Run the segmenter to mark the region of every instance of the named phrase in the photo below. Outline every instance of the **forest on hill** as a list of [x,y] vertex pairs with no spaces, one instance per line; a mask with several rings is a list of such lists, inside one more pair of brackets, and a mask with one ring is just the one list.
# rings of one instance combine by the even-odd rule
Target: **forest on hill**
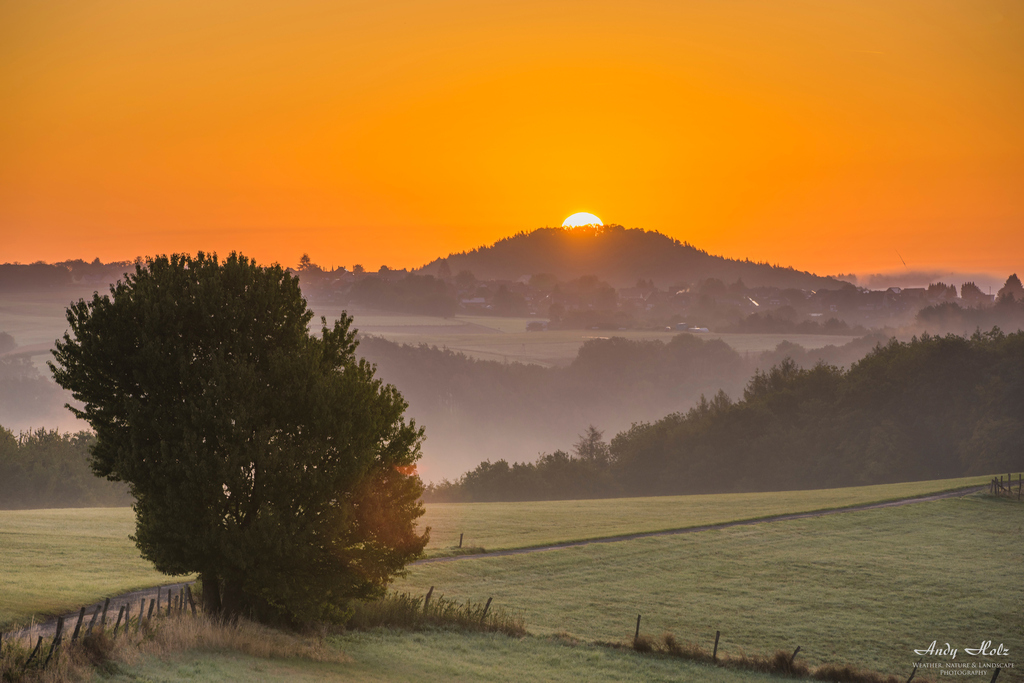
[[823,277],[789,267],[716,256],[657,232],[625,228],[617,225],[594,228],[544,228],[502,239],[494,244],[433,261],[422,268],[421,272],[442,276],[446,273],[472,272],[477,278],[487,280],[513,280],[540,273],[551,273],[561,280],[570,280],[588,275],[598,275],[616,287],[630,287],[640,279],[650,280],[658,287],[686,285],[710,278],[728,282],[743,281],[749,286],[806,289],[838,289],[845,283],[830,277]]
[[824,363],[803,369],[789,358],[750,379],[738,402],[720,392],[685,412],[677,412],[651,423],[636,423],[605,443],[596,428],[584,432],[572,452],[554,451],[533,463],[485,462],[456,481],[429,486],[425,499],[437,501],[499,501],[824,488],[955,477],[1023,469],[1024,461],[1024,331],[1007,335],[995,329],[966,338],[952,335],[923,337],[878,346],[847,370]]
[[713,395],[721,390],[737,396],[757,368],[768,368],[789,356],[808,368],[820,360],[845,366],[861,358],[885,337],[871,335],[843,345],[810,350],[786,341],[764,354],[740,354],[720,340],[680,333],[667,343],[656,341],[634,341],[616,337],[587,340],[569,366],[549,368],[533,365],[477,360],[460,353],[423,345],[405,345],[373,337],[362,337],[356,353],[377,365],[379,378],[398,387],[410,406],[408,414],[426,428],[425,458],[421,468],[426,479],[438,479],[437,467],[443,463],[442,476],[452,476],[488,459],[528,460],[555,447],[568,447],[590,423],[612,432],[628,428],[633,422],[657,419],[667,413],[688,409],[703,395]]

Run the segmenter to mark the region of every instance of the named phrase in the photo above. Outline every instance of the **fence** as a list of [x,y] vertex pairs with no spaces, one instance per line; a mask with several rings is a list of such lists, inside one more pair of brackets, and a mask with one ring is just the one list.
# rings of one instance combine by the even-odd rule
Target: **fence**
[[[157,590],[156,598],[149,598],[148,611],[145,597],[140,599],[137,613],[133,618],[134,602],[125,602],[119,607],[110,637],[116,639],[119,633],[123,636],[132,631],[140,633],[144,625],[148,628],[154,619],[179,615],[197,615],[197,608],[189,585],[185,585],[175,593],[169,590],[166,595],[166,608],[163,603],[161,589]],[[33,667],[45,669],[61,647],[66,635],[66,618],[62,616],[57,619],[56,627],[48,648],[44,646],[44,635],[38,635],[33,648],[32,642],[33,630],[28,630],[28,647],[31,651],[23,667],[23,671]],[[87,609],[81,606],[68,644],[73,645],[80,639],[87,639],[95,634],[106,633],[108,618],[112,617],[111,599],[107,598],[102,605],[97,605],[86,625]],[[20,635],[5,635],[0,632],[0,650],[5,645],[25,637]]]
[[1011,498],[1016,498],[1018,501],[1022,499],[1022,491],[1024,491],[1024,474],[1018,473],[1016,488],[1014,485],[1012,474],[1007,474],[1006,483],[1004,486],[1002,474],[997,478],[993,477],[990,483],[989,494],[993,495]]

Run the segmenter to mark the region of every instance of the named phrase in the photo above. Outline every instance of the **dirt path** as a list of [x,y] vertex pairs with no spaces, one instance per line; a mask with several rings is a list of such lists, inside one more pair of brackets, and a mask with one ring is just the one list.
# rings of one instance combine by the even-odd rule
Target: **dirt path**
[[766,523],[810,518],[836,514],[900,506],[955,497],[960,497],[985,490],[988,485],[983,485],[930,495],[840,508],[790,514],[676,529],[611,536],[578,541],[564,542],[547,545],[445,557],[429,558],[412,563],[416,565],[500,556],[516,555],[570,548],[594,544],[619,542],[651,537],[685,534]]
[[[651,537],[685,534],[742,526],[801,519],[920,503],[967,495],[985,490],[987,486],[983,485],[925,496],[811,512],[790,514],[677,529],[621,535],[523,548],[464,555],[423,559],[411,564],[416,565],[542,552],[602,543],[613,543]],[[106,623],[113,625],[120,607],[125,604],[131,604],[133,615],[137,615],[140,602],[145,598],[147,607],[149,600],[156,599],[158,591],[164,601],[162,605],[166,608],[166,596],[176,594],[186,583],[179,582],[172,584],[140,590],[112,597]],[[4,634],[3,639],[15,638],[34,643],[38,635],[48,639],[54,635],[57,618],[28,628]],[[86,606],[86,615],[82,629],[86,627],[97,606],[102,607],[103,600]],[[68,633],[73,629],[79,613],[76,611],[65,616],[65,628]]]
[[[137,617],[143,600],[148,611],[149,600],[156,600],[159,592],[161,609],[166,610],[168,596],[177,595],[187,582],[178,582],[157,587],[153,587],[130,592],[111,597],[106,618],[106,624],[110,629],[115,625],[118,613],[123,605],[127,604],[131,607],[130,617]],[[5,643],[10,639],[19,639],[24,643],[35,644],[37,637],[42,636],[45,640],[54,637],[57,623],[57,617],[44,622],[35,624],[30,627],[2,634]],[[85,606],[86,613],[82,625],[83,632],[87,627],[98,606],[101,609],[106,599],[101,600]],[[79,617],[79,610],[64,615],[65,622],[64,631],[69,638]],[[98,619],[95,628],[100,628]]]

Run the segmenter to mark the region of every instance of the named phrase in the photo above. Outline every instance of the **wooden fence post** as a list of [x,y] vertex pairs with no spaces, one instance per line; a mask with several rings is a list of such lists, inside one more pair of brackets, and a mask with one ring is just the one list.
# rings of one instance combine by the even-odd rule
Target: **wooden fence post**
[[96,609],[91,619],[88,627],[86,633],[87,636],[92,634],[95,623],[96,623],[101,610],[101,606],[97,605]]
[[150,599],[149,609],[148,610],[146,619],[148,623],[151,619],[154,611],[155,599]]
[[36,656],[40,649],[42,640],[42,636],[38,636],[38,639],[35,647],[32,651],[29,657],[26,661],[22,670],[26,669]]
[[136,631],[137,635],[140,632],[142,623],[145,605],[145,598],[143,597],[140,602],[140,609],[138,618],[136,626]]
[[459,547],[461,550],[463,543],[463,539],[464,533],[460,533]]
[[717,662],[717,652],[719,641],[720,635],[720,631],[716,631],[716,635],[713,653],[713,662]]
[[85,607],[83,606],[80,611],[72,637],[71,642],[74,643],[79,636],[81,626],[84,619],[85,611]]
[[909,677],[908,678],[906,683],[911,683],[911,682],[915,676],[918,669],[918,665],[920,665],[923,661],[923,656],[914,667]]
[[991,679],[990,678],[990,683],[995,683],[996,680],[1000,672],[1001,668],[1002,667],[996,667],[994,671],[994,673]]
[[489,597],[485,605],[482,616],[480,621],[481,625],[484,624],[485,619],[490,605],[494,597]]
[[107,614],[110,602],[110,598],[106,598],[103,606],[101,618],[100,628],[101,632],[105,630],[105,626],[106,622]]
[[190,586],[186,586],[185,590],[191,610],[193,616],[196,617],[196,606],[194,601],[192,592]]
[[112,637],[116,639],[118,629],[121,623],[124,614],[125,608],[123,604],[119,610],[116,622],[112,633]]
[[634,639],[634,643],[639,637],[640,628],[641,620],[641,614],[638,614],[636,624],[635,634]]
[[789,660],[789,665],[791,668],[793,664],[795,659],[801,648],[802,647],[798,646],[797,647],[793,653]]
[[431,586],[426,595],[424,603],[423,612],[425,616],[427,613],[429,602],[433,591],[435,586]]
[[43,665],[44,670],[47,667],[55,651],[61,642],[64,623],[64,617],[58,617],[58,621],[54,638],[46,660]]
[[161,610],[161,590],[158,586],[158,590],[156,600],[156,613],[158,617]]

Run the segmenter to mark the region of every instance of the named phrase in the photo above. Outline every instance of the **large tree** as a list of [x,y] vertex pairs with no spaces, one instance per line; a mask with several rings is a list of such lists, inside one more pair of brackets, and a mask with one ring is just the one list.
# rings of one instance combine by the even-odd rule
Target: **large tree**
[[97,435],[91,462],[96,475],[127,482],[136,502],[136,544],[158,569],[169,574],[200,573],[207,609],[262,618],[319,619],[339,614],[349,599],[378,595],[407,562],[421,553],[428,535],[415,532],[423,483],[413,474],[423,431],[402,419],[406,404],[396,389],[375,379],[373,366],[355,358],[355,333],[347,314],[316,337],[308,332],[311,316],[296,280],[278,266],[262,267],[234,253],[225,261],[200,253],[150,259],[111,288],[110,294],[76,302],[66,311],[70,329],[55,350],[54,378],[85,405],[71,411],[91,424]]

